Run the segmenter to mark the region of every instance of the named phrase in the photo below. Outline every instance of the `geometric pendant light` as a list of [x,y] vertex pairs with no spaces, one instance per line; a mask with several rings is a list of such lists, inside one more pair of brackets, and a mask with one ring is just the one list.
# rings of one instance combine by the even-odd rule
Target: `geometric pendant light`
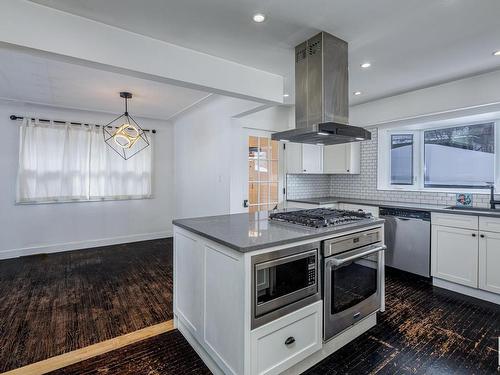
[[120,97],[125,99],[125,112],[103,127],[104,142],[109,146],[124,159],[127,160],[150,145],[148,138],[145,132],[132,117],[128,112],[128,99],[132,99],[132,94],[128,92],[120,92]]

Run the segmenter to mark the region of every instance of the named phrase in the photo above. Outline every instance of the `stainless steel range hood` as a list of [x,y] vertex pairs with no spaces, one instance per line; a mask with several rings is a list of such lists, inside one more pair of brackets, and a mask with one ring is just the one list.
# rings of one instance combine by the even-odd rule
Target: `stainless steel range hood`
[[276,133],[272,134],[272,139],[299,143],[320,144],[329,145],[367,140],[371,139],[371,133],[362,128],[348,125],[349,108],[348,99],[349,95],[348,72],[348,43],[325,32],[321,32],[312,38],[302,43],[295,48],[295,90],[296,104],[295,108],[296,122],[296,129]]

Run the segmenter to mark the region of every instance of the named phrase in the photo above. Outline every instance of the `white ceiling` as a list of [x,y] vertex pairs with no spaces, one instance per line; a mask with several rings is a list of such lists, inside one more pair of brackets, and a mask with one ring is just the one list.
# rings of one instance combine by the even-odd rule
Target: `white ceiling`
[[51,59],[26,52],[9,48],[0,48],[0,98],[60,107],[106,112],[116,114],[123,112],[123,100],[119,96],[119,91],[128,91],[133,93],[133,97],[129,104],[129,109],[132,115],[160,119],[167,119],[195,103],[208,95],[207,93],[166,84],[142,79]]
[[[351,105],[500,68],[500,58],[491,56],[493,51],[500,49],[500,0],[473,0],[302,0],[141,0],[33,0],[33,1],[98,21],[285,76],[289,85],[293,86],[293,47],[319,30],[327,31],[349,42],[350,74],[351,92],[361,90],[363,95],[351,98]],[[268,18],[263,24],[252,23],[251,16],[257,12],[264,12]],[[362,71],[359,65],[366,60],[372,61],[372,68]]]

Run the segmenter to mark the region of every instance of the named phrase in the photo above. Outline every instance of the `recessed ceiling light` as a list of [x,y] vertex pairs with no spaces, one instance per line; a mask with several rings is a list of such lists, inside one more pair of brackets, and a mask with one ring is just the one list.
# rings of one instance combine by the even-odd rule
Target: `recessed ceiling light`
[[358,96],[362,94],[362,92],[360,91],[355,91],[353,94],[356,96]]
[[494,54],[492,55],[496,56],[500,56],[500,50],[498,50],[492,53]]
[[290,94],[284,94],[283,97],[285,97],[285,98],[290,96],[288,95]]
[[265,21],[266,17],[264,14],[258,13],[253,16],[253,21],[257,23],[261,23]]
[[363,68],[367,68],[371,67],[371,63],[370,62],[366,62],[364,63],[363,63],[360,65],[362,69]]

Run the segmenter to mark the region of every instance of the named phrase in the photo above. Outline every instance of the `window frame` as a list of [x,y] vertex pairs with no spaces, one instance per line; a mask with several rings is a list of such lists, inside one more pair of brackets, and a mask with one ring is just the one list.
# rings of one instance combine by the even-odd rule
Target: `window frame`
[[[405,186],[414,185],[416,180],[414,163],[415,157],[415,134],[412,132],[394,132],[389,135],[390,139],[390,151],[389,162],[390,184],[392,186]],[[392,173],[392,155],[393,147],[392,149],[393,141],[394,136],[408,136],[408,135],[412,137],[411,158],[411,166],[412,164],[411,173],[411,183],[394,183]]]
[[[451,186],[447,187],[425,187],[425,154],[424,131],[476,125],[490,123],[494,123],[495,143],[495,149],[494,182],[496,187],[496,191],[500,192],[500,119],[496,118],[480,119],[482,120],[458,119],[451,121],[444,121],[425,124],[387,128],[377,128],[378,139],[377,150],[378,159],[377,178],[377,190],[388,191],[404,191],[454,193],[468,192],[478,194],[488,194],[487,188]],[[391,136],[400,134],[414,134],[413,166],[414,182],[412,185],[395,185],[391,184],[391,167],[390,163],[391,143]]]

